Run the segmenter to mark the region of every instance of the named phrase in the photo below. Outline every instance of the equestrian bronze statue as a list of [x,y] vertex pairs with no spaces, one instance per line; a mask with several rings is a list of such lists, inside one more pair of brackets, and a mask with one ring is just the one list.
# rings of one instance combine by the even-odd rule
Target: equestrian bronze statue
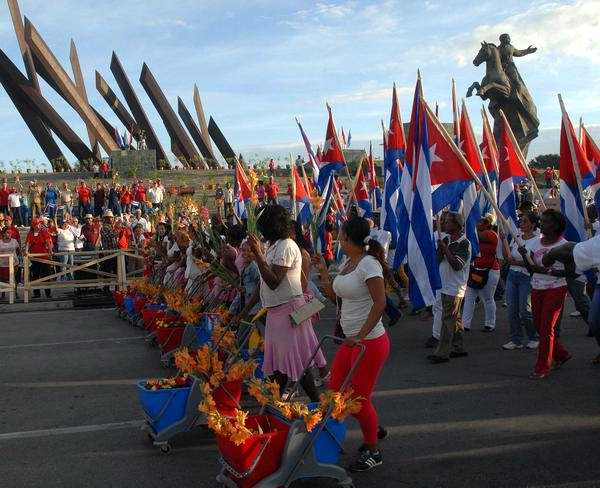
[[522,51],[512,46],[509,34],[502,34],[499,47],[492,43],[482,42],[479,52],[473,61],[474,66],[478,66],[485,62],[486,66],[486,73],[480,84],[476,82],[471,85],[467,92],[467,97],[472,96],[473,91],[484,100],[489,100],[488,109],[494,119],[494,133],[497,139],[499,137],[501,120],[499,110],[503,111],[524,155],[526,155],[529,143],[538,136],[539,121],[537,117],[537,109],[527,88],[514,62],[514,57],[522,57],[536,52],[537,48],[530,46]]

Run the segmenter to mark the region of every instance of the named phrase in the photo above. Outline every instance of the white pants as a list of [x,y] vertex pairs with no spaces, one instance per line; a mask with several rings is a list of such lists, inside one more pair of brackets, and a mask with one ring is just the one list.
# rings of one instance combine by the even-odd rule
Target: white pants
[[496,320],[496,306],[494,296],[500,276],[500,270],[490,270],[488,280],[484,288],[478,290],[470,287],[467,287],[464,299],[464,305],[462,317],[465,329],[470,329],[474,313],[476,297],[479,297],[483,303],[485,314],[485,321],[484,326],[494,329]]

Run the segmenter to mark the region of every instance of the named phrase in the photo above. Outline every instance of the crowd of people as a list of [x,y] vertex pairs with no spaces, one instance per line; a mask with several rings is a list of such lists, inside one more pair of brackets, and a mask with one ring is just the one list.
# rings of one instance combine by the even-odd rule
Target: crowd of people
[[[407,269],[390,270],[394,252],[390,233],[380,228],[377,212],[371,220],[359,216],[356,207],[340,222],[332,211],[325,227],[322,249],[316,250],[310,227],[291,220],[290,212],[278,203],[279,188],[271,176],[266,186],[259,180],[255,189],[258,198],[256,230],[248,233],[248,222],[233,215],[234,195],[230,184],[217,185],[215,193],[216,212],[210,215],[207,210],[167,212],[162,208],[165,193],[160,180],[123,185],[98,183],[94,190],[81,181],[72,192],[67,185],[57,191],[50,183],[42,193],[34,182],[30,187],[41,194],[38,200],[46,203],[46,213],[35,207],[27,237],[21,244],[14,214],[3,208],[0,214],[0,253],[30,253],[48,257],[59,253],[62,264],[69,265],[69,251],[132,249],[140,254],[139,262],[130,264],[149,273],[162,272],[163,279],[185,291],[201,273],[198,260],[217,261],[235,277],[236,285],[230,289],[217,277],[211,292],[227,305],[236,323],[266,308],[264,331],[265,346],[264,373],[279,383],[283,395],[290,383],[299,383],[312,401],[318,401],[318,387],[324,383],[337,390],[363,348],[364,356],[352,377],[351,385],[363,404],[356,416],[363,434],[363,444],[352,470],[364,472],[383,463],[378,444],[388,433],[380,424],[371,396],[391,348],[386,328],[398,323],[407,304]],[[436,219],[437,253],[441,282],[432,310],[411,311],[433,319],[432,334],[424,346],[434,350],[426,357],[434,365],[469,356],[466,333],[479,327],[474,311],[480,302],[485,312],[481,330],[490,334],[496,332],[498,302],[508,307],[508,335],[504,350],[538,350],[531,378],[541,381],[572,358],[561,338],[561,322],[567,293],[571,295],[579,315],[600,347],[600,288],[589,271],[600,265],[600,237],[595,206],[588,207],[593,238],[576,246],[563,238],[567,221],[559,211],[538,209],[532,198],[520,198],[518,239],[512,239],[499,228],[495,214],[485,214],[477,226],[480,253],[474,256],[461,213],[446,211]],[[306,307],[314,301],[332,301],[338,312],[335,332],[342,340],[330,365],[320,352],[314,359],[314,368],[303,374],[317,345],[318,314],[305,315]],[[32,262],[31,278],[46,276],[52,271],[46,263]],[[10,189],[5,181],[2,186],[4,193],[22,195],[17,181]],[[116,260],[104,261],[101,270],[115,273]],[[47,212],[49,200],[65,210],[60,214]],[[0,281],[6,273],[6,262],[1,262]],[[600,365],[600,353],[592,361]],[[60,279],[73,279],[67,272]]]

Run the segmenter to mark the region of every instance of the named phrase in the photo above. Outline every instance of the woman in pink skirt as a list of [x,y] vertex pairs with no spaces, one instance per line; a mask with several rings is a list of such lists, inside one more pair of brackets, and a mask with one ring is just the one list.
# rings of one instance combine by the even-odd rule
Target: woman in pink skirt
[[[279,383],[282,394],[289,380],[294,382],[299,381],[311,401],[316,402],[319,397],[310,369],[302,378],[301,376],[318,344],[318,340],[309,319],[298,325],[293,324],[289,315],[306,304],[302,286],[302,254],[297,244],[290,237],[291,223],[289,213],[283,206],[272,205],[265,208],[258,221],[258,229],[268,243],[267,251],[263,252],[263,245],[256,236],[250,235],[248,241],[259,269],[261,278],[259,294],[263,307],[267,308],[263,372]],[[252,306],[252,300],[245,306]],[[324,358],[319,357],[318,363]]]

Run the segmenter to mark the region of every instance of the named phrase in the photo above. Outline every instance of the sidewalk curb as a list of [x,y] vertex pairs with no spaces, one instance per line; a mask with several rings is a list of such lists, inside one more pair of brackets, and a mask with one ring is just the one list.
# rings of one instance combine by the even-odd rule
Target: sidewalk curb
[[5,304],[0,305],[0,313],[17,313],[30,312],[51,311],[69,309],[75,309],[73,300],[58,300],[56,301],[23,303]]

